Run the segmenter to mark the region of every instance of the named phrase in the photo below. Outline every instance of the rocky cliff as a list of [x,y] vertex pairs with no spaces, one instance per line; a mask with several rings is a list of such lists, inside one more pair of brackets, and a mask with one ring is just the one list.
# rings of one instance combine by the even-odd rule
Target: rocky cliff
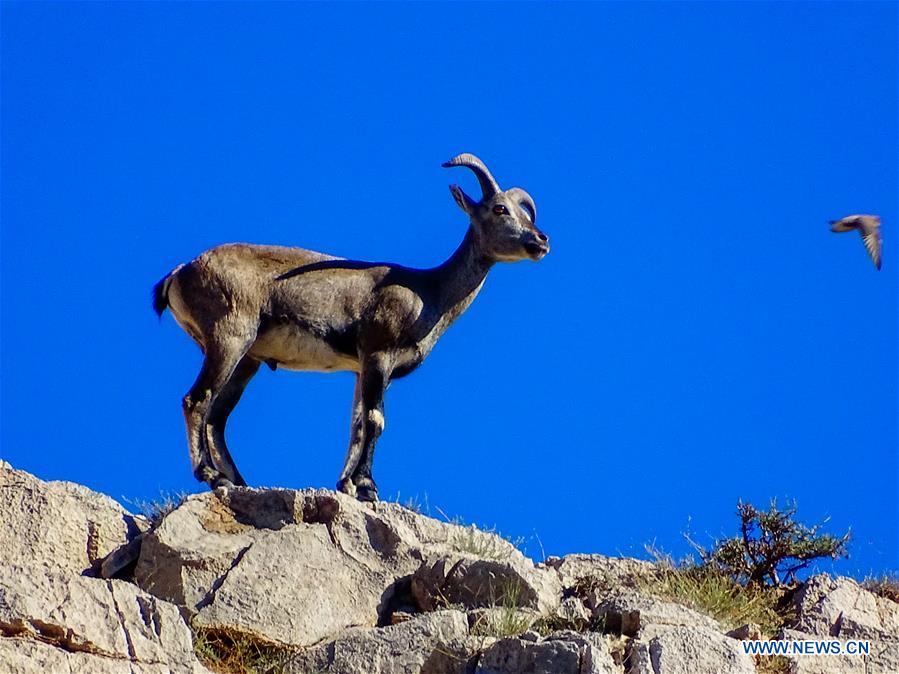
[[783,598],[789,608],[776,636],[783,639],[867,639],[872,643],[869,656],[752,657],[744,654],[740,639],[758,638],[759,627],[731,625],[652,590],[661,571],[655,564],[631,559],[578,554],[535,564],[501,536],[430,518],[393,503],[362,504],[339,493],[321,490],[221,490],[192,496],[154,522],[127,512],[113,500],[72,483],[43,481],[0,462],[0,674],[257,672],[367,674],[681,674],[779,672],[802,674],[899,673],[899,604],[868,592],[851,579],[816,576]]

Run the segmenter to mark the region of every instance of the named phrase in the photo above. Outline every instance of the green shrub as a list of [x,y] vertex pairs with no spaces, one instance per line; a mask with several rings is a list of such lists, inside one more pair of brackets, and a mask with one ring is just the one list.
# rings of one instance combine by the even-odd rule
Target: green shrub
[[734,537],[717,541],[709,551],[693,543],[701,557],[703,566],[716,568],[743,585],[750,586],[791,584],[796,582],[796,574],[810,565],[814,560],[824,558],[836,559],[847,556],[847,545],[850,539],[850,531],[839,537],[819,532],[824,523],[809,527],[794,520],[797,510],[795,502],[782,509],[778,508],[776,499],[772,499],[768,511],[759,510],[749,503],[738,502],[737,513],[740,520],[740,534]]

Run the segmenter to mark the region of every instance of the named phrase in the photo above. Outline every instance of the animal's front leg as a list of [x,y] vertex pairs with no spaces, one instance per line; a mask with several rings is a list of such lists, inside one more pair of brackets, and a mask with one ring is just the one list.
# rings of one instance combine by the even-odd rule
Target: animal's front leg
[[364,439],[363,408],[361,390],[362,374],[356,376],[352,409],[350,431],[350,440],[344,466],[337,484],[338,490],[352,496],[356,496],[356,487],[351,479],[360,461]]
[[352,481],[355,486],[357,499],[364,501],[378,501],[377,487],[372,476],[373,457],[375,445],[385,425],[383,400],[390,373],[386,358],[370,358],[363,368],[361,382],[363,441],[360,459],[352,475]]

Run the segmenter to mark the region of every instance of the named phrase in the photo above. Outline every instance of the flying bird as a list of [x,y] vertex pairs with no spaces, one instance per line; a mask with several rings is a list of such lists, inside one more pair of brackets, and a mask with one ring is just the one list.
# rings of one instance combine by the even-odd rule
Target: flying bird
[[881,254],[882,244],[880,232],[880,217],[873,215],[850,215],[839,220],[831,221],[831,231],[836,233],[858,230],[867,251],[877,269],[881,270]]

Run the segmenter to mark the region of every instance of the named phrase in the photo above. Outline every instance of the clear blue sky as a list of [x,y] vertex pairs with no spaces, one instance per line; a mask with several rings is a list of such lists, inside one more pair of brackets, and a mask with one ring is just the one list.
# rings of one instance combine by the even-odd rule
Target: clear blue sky
[[[797,498],[802,519],[854,531],[853,557],[837,569],[859,574],[897,568],[897,400],[897,7],[896,3],[524,4],[330,4],[2,3],[2,458],[43,478],[71,479],[119,498],[151,498],[161,491],[200,490],[190,470],[179,402],[201,365],[200,352],[167,314],[160,323],[150,309],[150,286],[174,266],[219,243],[241,241],[302,246],[344,256],[430,267],[451,254],[467,227],[446,186],[453,181],[476,193],[474,177],[439,164],[462,150],[480,154],[504,186],[520,185],[533,194],[554,250],[542,262],[498,265],[477,300],[415,374],[392,385],[374,468],[383,497],[416,498],[448,513],[529,539],[532,554],[582,552],[641,554],[647,541],[680,555],[688,526],[698,539],[734,532],[737,499]],[[334,487],[347,443],[352,376],[262,371],[233,415],[229,440],[242,473],[255,485]],[[829,234],[827,220],[854,212],[880,213],[884,220],[884,265],[877,274],[856,235]]]

